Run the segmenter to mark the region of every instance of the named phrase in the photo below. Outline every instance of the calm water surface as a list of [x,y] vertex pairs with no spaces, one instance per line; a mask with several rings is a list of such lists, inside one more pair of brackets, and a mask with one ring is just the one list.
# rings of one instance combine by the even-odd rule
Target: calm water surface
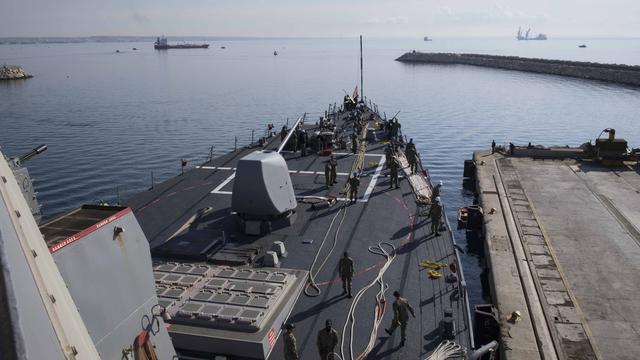
[[[44,142],[50,145],[48,152],[28,162],[46,217],[95,200],[116,201],[149,186],[151,171],[159,181],[178,174],[181,158],[189,159],[191,167],[207,158],[211,145],[217,154],[233,149],[235,136],[241,145],[250,141],[252,129],[261,134],[266,123],[281,124],[307,111],[317,115],[342,97],[343,89],[350,92],[359,80],[357,39],[317,39],[313,40],[243,40],[211,42],[211,49],[156,52],[149,43],[97,43],[37,45],[0,45],[0,63],[19,64],[36,77],[27,81],[0,83],[0,144],[5,154],[17,154]],[[412,136],[434,179],[445,181],[444,200],[451,220],[455,219],[455,209],[472,201],[461,185],[463,160],[469,158],[474,150],[487,147],[493,138],[499,143],[579,144],[597,136],[603,128],[613,127],[635,147],[640,146],[640,90],[615,85],[560,77],[460,66],[408,65],[392,61],[406,51],[454,51],[635,64],[640,64],[640,40],[573,40],[520,42],[510,39],[438,40],[427,43],[416,40],[371,40],[365,41],[365,93],[389,116],[399,111],[404,133]],[[473,302],[481,302],[479,256],[467,246],[464,234],[457,234],[466,253],[463,260],[471,288]],[[588,43],[588,49],[577,49],[579,43]]]

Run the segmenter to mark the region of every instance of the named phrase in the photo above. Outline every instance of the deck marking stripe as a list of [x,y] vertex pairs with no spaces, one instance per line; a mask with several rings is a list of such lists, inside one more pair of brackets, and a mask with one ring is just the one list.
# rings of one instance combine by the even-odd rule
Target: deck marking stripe
[[218,170],[233,170],[233,168],[231,167],[218,167]]
[[214,170],[218,167],[212,166],[196,166],[197,169],[203,169]]
[[[384,156],[384,154],[374,153],[366,153],[363,155],[368,156],[374,157]],[[355,155],[352,153],[340,153],[334,152],[333,155],[340,156],[344,156]]]
[[313,171],[305,171],[302,170],[298,171],[298,173],[303,174],[315,174],[315,172]]
[[384,165],[386,158],[383,154],[381,157],[380,155],[380,160],[374,174],[371,179],[369,184],[362,199],[364,202],[368,201],[371,194],[377,182],[378,177],[379,177]]
[[[212,191],[210,192],[213,194],[217,193],[221,193],[220,190],[235,178],[236,173],[234,172],[224,181],[219,185]],[[231,193],[229,192],[224,192],[227,193]]]

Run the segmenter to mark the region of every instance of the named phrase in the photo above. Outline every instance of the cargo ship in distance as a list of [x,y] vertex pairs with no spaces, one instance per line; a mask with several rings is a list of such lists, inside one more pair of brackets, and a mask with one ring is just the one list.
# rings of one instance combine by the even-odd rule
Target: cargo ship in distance
[[190,49],[203,48],[205,49],[209,47],[209,44],[203,43],[205,44],[187,44],[189,43],[182,44],[170,45],[167,40],[163,35],[162,37],[158,37],[154,45],[154,49],[158,50],[175,49]]
[[529,34],[531,30],[531,28],[529,28],[526,32],[524,36],[522,35],[522,31],[521,27],[519,27],[517,35],[517,40],[547,40],[547,35],[541,33],[536,36],[537,37],[529,37]]

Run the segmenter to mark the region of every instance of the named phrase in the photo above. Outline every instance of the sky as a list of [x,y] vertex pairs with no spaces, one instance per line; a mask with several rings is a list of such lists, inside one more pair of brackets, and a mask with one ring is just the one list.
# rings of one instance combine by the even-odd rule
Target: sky
[[438,37],[513,36],[519,26],[532,29],[532,34],[542,32],[554,37],[612,36],[640,37],[640,0],[403,0],[131,0],[2,0],[0,7],[0,37],[61,36],[93,36],[97,35],[132,36],[154,36],[160,34],[180,36],[315,37],[349,37],[361,34],[372,37],[408,37],[423,36]]

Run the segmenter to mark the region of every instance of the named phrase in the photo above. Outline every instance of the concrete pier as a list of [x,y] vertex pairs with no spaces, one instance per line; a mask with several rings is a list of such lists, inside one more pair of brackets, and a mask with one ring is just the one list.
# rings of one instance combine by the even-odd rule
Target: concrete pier
[[395,60],[402,62],[413,63],[452,64],[469,65],[529,72],[540,73],[603,81],[635,86],[640,86],[640,66],[636,66],[573,61],[530,58],[511,56],[502,56],[478,54],[434,53],[423,53],[414,51],[405,54]]
[[[485,251],[490,272],[491,299],[500,312],[502,359],[524,360],[535,359],[637,359],[640,353],[640,173],[635,162],[616,168],[608,168],[592,161],[573,158],[547,158],[531,157],[525,153],[515,157],[480,150],[474,154],[478,198],[484,213]],[[523,319],[512,322],[508,320],[513,311],[520,311]]]

